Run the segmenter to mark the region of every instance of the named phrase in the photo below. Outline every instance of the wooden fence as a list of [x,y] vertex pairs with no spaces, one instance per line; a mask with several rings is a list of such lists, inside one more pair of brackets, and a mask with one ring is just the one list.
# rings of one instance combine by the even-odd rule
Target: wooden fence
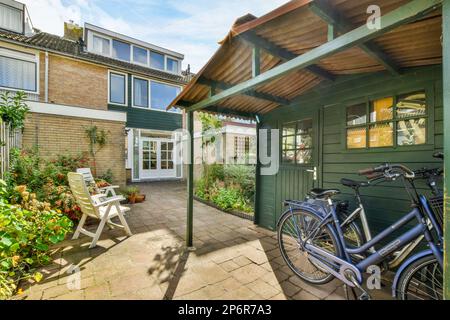
[[10,129],[9,125],[4,122],[0,119],[0,176],[2,180],[4,178],[4,174],[8,171],[10,162],[10,153],[11,149],[16,148],[20,148],[22,141],[22,135],[20,129],[12,130]]

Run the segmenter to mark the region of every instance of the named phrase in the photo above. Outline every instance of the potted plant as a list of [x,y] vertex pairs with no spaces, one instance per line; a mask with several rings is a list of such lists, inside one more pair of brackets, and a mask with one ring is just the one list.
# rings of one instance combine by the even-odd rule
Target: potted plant
[[140,194],[140,193],[136,195],[136,203],[140,203],[144,201],[145,201],[146,195],[144,194]]
[[128,202],[132,204],[136,203],[136,198],[139,193],[139,189],[138,188],[134,186],[129,186],[125,191],[125,192],[127,196]]

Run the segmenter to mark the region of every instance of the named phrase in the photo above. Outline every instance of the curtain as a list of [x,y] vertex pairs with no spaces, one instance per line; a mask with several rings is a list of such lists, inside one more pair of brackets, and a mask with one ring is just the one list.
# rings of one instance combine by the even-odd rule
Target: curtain
[[3,4],[0,4],[0,28],[5,29],[19,33],[23,33],[23,13],[22,11],[15,8],[10,7]]
[[141,79],[136,79],[135,77],[133,86],[134,88],[134,104],[135,106],[144,107],[148,107],[148,81]]
[[32,91],[36,91],[36,63],[25,61],[3,56],[0,56],[0,86],[3,87],[23,90]]

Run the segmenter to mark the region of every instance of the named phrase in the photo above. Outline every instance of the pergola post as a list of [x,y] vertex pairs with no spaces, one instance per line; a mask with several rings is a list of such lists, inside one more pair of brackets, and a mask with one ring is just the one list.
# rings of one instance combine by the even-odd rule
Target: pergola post
[[188,140],[188,158],[187,187],[188,191],[187,208],[187,216],[186,239],[186,245],[189,249],[193,247],[193,206],[194,184],[194,176],[193,172],[194,164],[194,111],[188,111],[186,121],[187,119]]
[[[450,298],[450,126],[444,125],[444,166],[445,170],[444,185],[444,265],[444,299],[449,300]],[[442,8],[443,42],[443,95],[444,117],[444,124],[450,121],[450,0],[444,0]]]

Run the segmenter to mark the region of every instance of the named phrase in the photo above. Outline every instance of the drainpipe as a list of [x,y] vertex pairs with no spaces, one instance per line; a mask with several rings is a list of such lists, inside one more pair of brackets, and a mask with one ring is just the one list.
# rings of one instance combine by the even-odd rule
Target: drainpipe
[[46,51],[45,54],[45,65],[44,88],[44,96],[45,94],[44,102],[47,103],[48,103],[48,96],[49,88],[48,90],[49,72],[49,58],[48,51]]

